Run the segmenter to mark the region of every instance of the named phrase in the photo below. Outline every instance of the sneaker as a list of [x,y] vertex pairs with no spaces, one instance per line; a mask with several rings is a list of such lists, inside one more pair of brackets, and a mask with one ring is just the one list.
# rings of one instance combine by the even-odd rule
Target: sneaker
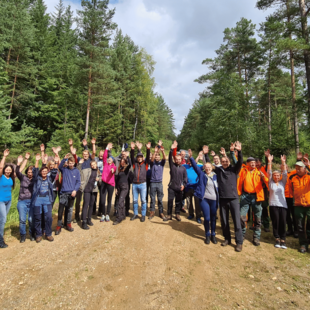
[[100,222],[104,222],[105,220],[105,215],[102,215],[101,220],[100,218]]
[[189,220],[192,220],[194,217],[194,215],[190,215],[186,218]]
[[273,245],[277,248],[281,248],[280,240],[276,240],[275,245]]
[[282,240],[280,244],[282,249],[287,249],[286,243],[283,241]]
[[197,223],[202,224],[202,221],[199,217],[197,220]]
[[109,215],[106,215],[105,220],[107,222],[111,221],[110,220]]

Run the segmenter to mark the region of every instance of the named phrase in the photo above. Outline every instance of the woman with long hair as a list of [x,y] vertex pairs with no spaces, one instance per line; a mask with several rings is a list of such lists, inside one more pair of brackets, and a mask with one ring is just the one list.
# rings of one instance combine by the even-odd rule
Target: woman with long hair
[[11,206],[12,198],[12,190],[15,186],[15,176],[14,169],[13,165],[9,164],[5,164],[6,159],[9,155],[9,151],[7,148],[4,152],[4,155],[0,163],[0,248],[5,248],[9,246],[4,242],[4,229],[9,211]]
[[119,165],[118,170],[118,174],[116,178],[116,194],[118,197],[119,204],[116,219],[112,225],[116,225],[126,218],[125,209],[125,199],[129,190],[128,179],[131,165],[129,164],[127,159],[123,158],[122,158]]

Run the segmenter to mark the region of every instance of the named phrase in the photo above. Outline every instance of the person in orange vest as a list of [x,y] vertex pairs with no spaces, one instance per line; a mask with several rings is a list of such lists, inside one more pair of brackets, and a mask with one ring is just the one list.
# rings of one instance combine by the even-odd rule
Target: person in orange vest
[[[298,230],[300,247],[299,252],[303,253],[307,252],[309,242],[307,238],[310,238],[310,182],[310,175],[307,174],[307,170],[306,166],[309,167],[310,163],[308,158],[304,157],[303,160],[305,162],[297,161],[295,165],[296,173],[289,177],[289,190],[290,194],[294,199],[294,212],[296,220],[298,224]],[[307,229],[305,235],[304,221],[307,217]]]
[[247,214],[250,206],[252,206],[254,217],[254,228],[253,243],[256,247],[260,245],[261,228],[262,204],[265,198],[264,196],[263,183],[268,184],[268,178],[256,168],[256,160],[252,157],[247,158],[247,165],[240,172],[238,182],[238,195],[242,197],[240,197],[241,217],[241,221],[243,236],[244,237],[246,232],[247,222]]

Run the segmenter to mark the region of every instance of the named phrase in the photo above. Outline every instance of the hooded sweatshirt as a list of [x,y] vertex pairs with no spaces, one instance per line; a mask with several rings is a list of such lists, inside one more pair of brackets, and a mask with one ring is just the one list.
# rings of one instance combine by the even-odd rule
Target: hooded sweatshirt
[[[114,163],[112,161],[112,163],[110,166],[107,162],[108,154],[108,150],[106,149],[103,156],[103,166],[102,177],[102,181],[110,185],[115,186],[115,176],[114,176],[117,169]],[[113,167],[114,171],[112,174],[111,170]]]

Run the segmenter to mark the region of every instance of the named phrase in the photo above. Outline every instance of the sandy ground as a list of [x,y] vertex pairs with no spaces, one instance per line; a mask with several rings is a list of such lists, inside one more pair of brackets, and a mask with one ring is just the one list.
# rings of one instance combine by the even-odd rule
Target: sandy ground
[[[194,309],[310,309],[310,254],[303,255],[297,252],[297,240],[289,237],[287,243],[290,248],[286,250],[274,249],[272,233],[262,233],[262,242],[260,247],[254,247],[251,242],[252,232],[247,232],[247,239],[244,244],[243,253],[234,252],[234,245],[223,248],[219,244],[204,245],[204,226],[186,219],[187,214],[182,216],[182,222],[164,222],[158,217],[144,223],[138,221],[130,222],[129,218],[116,227],[111,223],[100,223],[99,218],[93,220],[95,225],[85,232],[75,223],[73,233],[63,230],[59,236],[55,236],[55,241],[51,243],[45,240],[38,244],[27,239],[26,243],[20,245],[17,234],[6,238],[9,248],[0,250],[0,309]],[[164,188],[168,188],[169,170],[165,168]],[[223,240],[219,220],[217,226],[217,237],[219,242]],[[165,208],[167,203],[167,192],[165,191]]]

